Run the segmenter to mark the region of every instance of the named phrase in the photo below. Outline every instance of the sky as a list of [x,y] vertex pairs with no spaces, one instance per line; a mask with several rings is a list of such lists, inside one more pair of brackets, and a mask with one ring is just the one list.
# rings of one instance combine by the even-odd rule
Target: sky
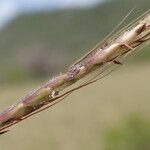
[[102,2],[106,0],[0,0],[0,29],[1,29],[7,25],[9,23],[15,18],[19,15],[21,15],[25,13],[39,12],[46,11],[52,11],[60,9],[75,8],[80,8],[91,7],[97,5],[97,4]]

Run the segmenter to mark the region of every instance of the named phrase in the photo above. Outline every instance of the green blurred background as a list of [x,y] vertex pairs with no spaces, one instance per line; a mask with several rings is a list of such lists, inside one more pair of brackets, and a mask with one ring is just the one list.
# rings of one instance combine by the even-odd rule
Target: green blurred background
[[[12,127],[9,133],[0,137],[0,150],[23,150],[27,149],[32,150],[34,149],[39,150],[43,149],[79,150],[84,149],[89,150],[93,149],[98,150],[150,150],[150,108],[149,94],[150,88],[149,84],[150,69],[149,71],[150,61],[150,48],[148,45],[138,53],[127,60],[124,66],[112,74],[105,78],[106,79],[74,93],[63,102],[48,110]],[[0,32],[0,108],[1,110],[10,105],[24,96],[30,91],[66,69],[71,64],[87,52],[91,48],[106,36],[135,5],[135,10],[122,25],[122,27],[148,9],[150,5],[149,0],[107,0],[100,4],[93,7],[83,8],[74,8],[64,9],[48,12],[27,13],[17,17],[4,28]]]

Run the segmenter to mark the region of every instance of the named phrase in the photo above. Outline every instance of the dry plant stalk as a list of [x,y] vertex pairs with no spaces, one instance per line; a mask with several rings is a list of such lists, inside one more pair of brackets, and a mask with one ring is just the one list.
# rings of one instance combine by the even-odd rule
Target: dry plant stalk
[[125,28],[120,31],[111,37],[105,40],[94,48],[87,54],[67,69],[67,71],[59,75],[42,86],[39,89],[35,90],[26,96],[19,102],[15,104],[3,111],[0,115],[0,135],[8,131],[6,129],[15,124],[35,114],[48,108],[57,103],[74,91],[87,85],[97,81],[102,77],[98,77],[99,74],[91,79],[85,83],[73,89],[61,94],[60,95],[61,91],[68,87],[95,70],[102,67],[107,64],[115,64],[119,65],[122,64],[118,59],[126,56],[133,51],[140,45],[144,43],[150,39],[150,12],[149,10],[140,17],[134,21]]

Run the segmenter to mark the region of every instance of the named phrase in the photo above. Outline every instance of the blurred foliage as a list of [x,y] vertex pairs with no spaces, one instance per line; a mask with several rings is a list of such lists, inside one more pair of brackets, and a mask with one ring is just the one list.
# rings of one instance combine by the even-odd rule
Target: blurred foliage
[[[114,28],[126,14],[136,5],[136,9],[129,17],[126,22],[121,25],[124,26],[129,21],[131,21],[149,8],[149,0],[112,0],[97,6],[93,8],[83,9],[74,9],[43,13],[29,14],[24,16],[20,16],[0,32],[0,66],[1,70],[0,79],[0,83],[8,81],[8,82],[12,81],[16,82],[15,78],[18,78],[18,73],[20,76],[20,80],[24,80],[24,76],[32,78],[39,77],[46,77],[64,70],[68,65],[72,63],[79,58],[84,54],[91,48],[101,40]],[[150,51],[146,50],[142,50],[142,53],[134,58],[139,60],[145,59],[150,57]]]
[[146,120],[139,117],[140,116],[131,115],[129,118],[121,122],[121,125],[112,129],[110,129],[106,135],[106,150],[148,150],[150,147],[150,122],[149,122]]

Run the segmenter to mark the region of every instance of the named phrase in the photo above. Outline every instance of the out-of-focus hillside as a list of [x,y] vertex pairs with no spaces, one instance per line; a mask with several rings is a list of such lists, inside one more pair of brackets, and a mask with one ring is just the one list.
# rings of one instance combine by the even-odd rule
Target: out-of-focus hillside
[[[0,77],[0,82],[25,80],[26,78],[33,77],[41,77],[54,74],[55,72],[59,73],[59,72],[64,70],[68,65],[77,59],[85,53],[96,44],[109,33],[122,18],[136,5],[137,7],[135,11],[131,14],[126,23],[145,11],[149,8],[149,0],[136,0],[132,3],[131,0],[115,0],[109,1],[92,9],[66,10],[57,12],[38,14],[31,14],[24,16],[20,16],[4,29],[4,30],[0,32],[0,66],[1,70]],[[143,58],[145,59],[150,57],[150,51],[147,49],[134,58],[134,60],[139,60]]]

